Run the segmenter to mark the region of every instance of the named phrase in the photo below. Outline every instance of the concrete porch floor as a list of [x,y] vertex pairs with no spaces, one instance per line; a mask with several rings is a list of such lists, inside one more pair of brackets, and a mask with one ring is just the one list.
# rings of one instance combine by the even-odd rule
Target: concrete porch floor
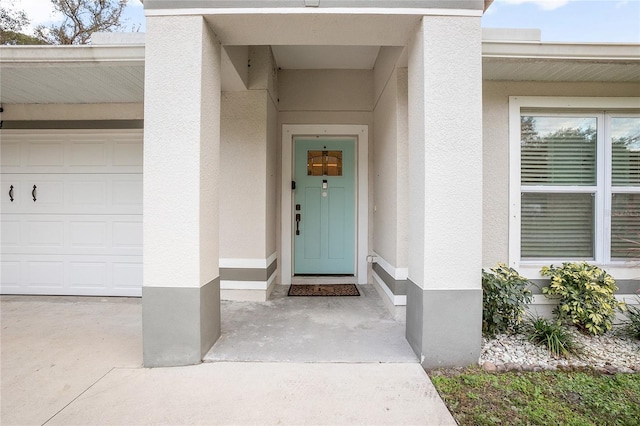
[[277,285],[268,301],[263,303],[222,301],[222,336],[205,357],[204,361],[342,362],[406,362],[417,363],[418,359],[405,338],[405,324],[394,320],[389,313],[372,285],[358,285],[361,296],[337,297],[287,297],[289,286]]
[[[391,320],[372,287],[364,286],[362,298],[289,298],[282,296],[287,288],[279,288],[273,300],[266,303],[222,302],[224,334],[207,362],[196,366],[146,369],[142,367],[140,299],[108,298],[5,296],[0,297],[1,342],[0,393],[0,425],[87,424],[446,424],[456,424],[408,346],[401,345],[399,335],[404,326]],[[246,348],[252,348],[251,362],[243,358]],[[302,333],[287,346],[285,338]],[[291,312],[277,312],[284,307]]]

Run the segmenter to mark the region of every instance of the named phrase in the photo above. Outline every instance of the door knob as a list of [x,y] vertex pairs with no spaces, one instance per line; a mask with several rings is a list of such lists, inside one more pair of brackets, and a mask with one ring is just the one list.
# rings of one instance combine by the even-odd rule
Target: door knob
[[301,215],[302,214],[298,213],[296,215],[296,235],[300,235],[299,225],[301,220]]

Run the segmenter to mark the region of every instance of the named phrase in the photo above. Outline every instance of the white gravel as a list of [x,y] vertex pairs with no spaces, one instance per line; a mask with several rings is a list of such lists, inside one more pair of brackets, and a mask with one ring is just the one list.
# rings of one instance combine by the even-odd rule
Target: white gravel
[[579,355],[571,355],[567,358],[556,358],[544,348],[529,342],[525,335],[499,335],[492,339],[484,339],[479,364],[489,371],[514,370],[521,370],[538,371],[544,369],[554,369],[568,367],[581,367],[588,366],[609,372],[640,372],[640,341],[615,332],[609,332],[602,336],[586,336],[574,330],[570,330],[583,352]]

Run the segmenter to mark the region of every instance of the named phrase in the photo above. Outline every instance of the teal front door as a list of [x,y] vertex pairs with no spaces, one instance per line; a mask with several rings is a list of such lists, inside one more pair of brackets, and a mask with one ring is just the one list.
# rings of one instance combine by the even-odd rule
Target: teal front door
[[325,138],[301,137],[295,139],[294,147],[295,153],[295,178],[293,227],[294,243],[294,274],[299,275],[311,274],[316,275],[354,275],[355,268],[355,139],[345,138]]

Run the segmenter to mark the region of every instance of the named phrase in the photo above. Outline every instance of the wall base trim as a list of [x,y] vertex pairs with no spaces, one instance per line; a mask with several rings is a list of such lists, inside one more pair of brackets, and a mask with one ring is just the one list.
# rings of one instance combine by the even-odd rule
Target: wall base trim
[[443,367],[457,367],[477,364],[480,354],[482,342],[482,289],[424,289],[409,280],[407,290],[406,336],[409,343],[419,358],[422,365],[426,370]]
[[162,367],[198,364],[220,336],[220,282],[219,277],[200,287],[156,287],[144,286],[142,290],[143,340],[143,363],[145,367]]
[[390,297],[388,292],[391,292],[382,284],[384,284],[374,272],[373,275],[373,286],[378,294],[382,300],[386,308],[393,318],[395,320],[403,323],[406,322],[406,296],[404,296],[404,303],[396,305]]

